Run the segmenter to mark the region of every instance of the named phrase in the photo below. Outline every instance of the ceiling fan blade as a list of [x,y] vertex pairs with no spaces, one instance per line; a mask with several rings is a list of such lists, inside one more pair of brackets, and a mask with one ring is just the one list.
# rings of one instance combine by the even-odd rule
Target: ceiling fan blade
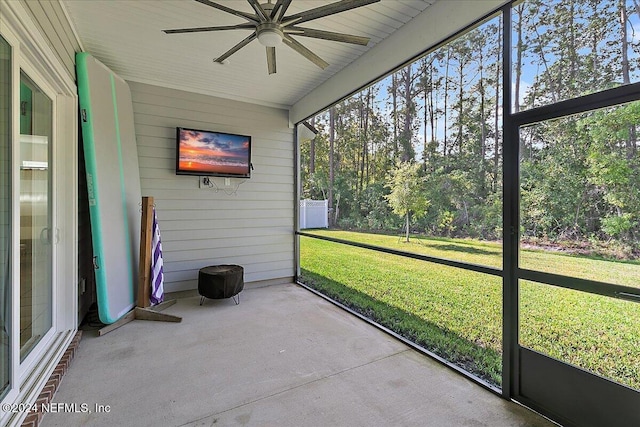
[[262,7],[257,0],[247,0],[248,4],[249,3],[256,13],[256,14],[260,19],[260,21],[264,22],[268,22],[270,18]]
[[266,47],[267,64],[268,68],[268,73],[271,74],[275,74],[276,72],[276,52],[275,47]]
[[287,34],[284,34],[283,41],[290,47],[321,68],[324,69],[330,65],[321,58]]
[[243,12],[235,10],[230,8],[208,0],[194,0],[202,4],[221,10],[234,15],[255,23],[260,23],[260,20],[256,16]]
[[301,27],[290,26],[284,29],[285,33],[292,33],[300,36],[348,43],[361,45],[365,46],[369,43],[370,39],[366,37],[326,31]]
[[288,16],[283,19],[283,25],[288,25],[296,22],[296,24],[313,20],[326,16],[335,14],[381,1],[379,0],[343,0],[292,15]]
[[227,30],[246,29],[255,30],[255,25],[251,24],[242,24],[238,25],[228,26],[204,27],[190,28],[179,29],[161,30],[167,34],[171,34],[190,33],[201,32],[220,31]]
[[271,14],[271,19],[276,22],[279,22],[286,12],[291,3],[291,0],[277,0],[276,4],[275,4]]
[[222,63],[223,61],[235,53],[243,47],[245,46],[256,38],[256,33],[252,33],[252,34],[230,49],[222,55],[214,60],[214,62]]

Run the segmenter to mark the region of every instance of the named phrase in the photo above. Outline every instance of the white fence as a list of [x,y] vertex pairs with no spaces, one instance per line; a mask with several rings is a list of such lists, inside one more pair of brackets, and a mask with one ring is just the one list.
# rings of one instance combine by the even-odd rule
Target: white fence
[[305,199],[300,201],[299,224],[300,229],[319,228],[328,228],[328,200],[313,200]]

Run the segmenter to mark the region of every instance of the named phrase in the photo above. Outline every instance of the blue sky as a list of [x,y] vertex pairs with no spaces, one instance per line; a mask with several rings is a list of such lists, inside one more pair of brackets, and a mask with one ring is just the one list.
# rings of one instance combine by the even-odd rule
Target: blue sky
[[[524,53],[522,73],[520,83],[520,96],[521,104],[536,78],[537,74],[543,70],[537,55],[530,49]],[[391,75],[375,84],[379,90],[375,100],[378,110],[385,112],[384,117],[390,122],[391,118],[389,100],[389,95],[387,89],[391,84]],[[628,38],[630,42],[635,43],[640,42],[640,17],[634,8],[633,0],[626,0],[629,12]],[[424,130],[421,119],[420,126],[414,136],[414,145],[416,152],[416,158],[420,159],[424,137]],[[465,77],[468,81],[465,86],[465,91],[471,93],[473,85],[477,83],[477,78],[473,78],[477,73],[476,69],[466,68]],[[619,43],[620,35],[615,31],[599,42],[599,49],[603,48],[607,42]],[[444,120],[440,116],[436,133],[438,140],[442,140],[444,133]],[[497,16],[479,26],[475,31],[483,31],[483,27],[492,24],[496,24],[500,21]],[[423,115],[422,107],[423,103],[422,95],[418,95],[417,101],[418,107],[417,115],[419,119]],[[631,62],[638,62],[638,52],[633,49],[629,49],[628,54]],[[549,64],[558,60],[552,53],[548,53],[544,56]],[[599,9],[609,6],[616,6],[609,0],[601,0]],[[639,70],[633,70],[631,78],[631,82],[640,80]],[[457,96],[450,92],[449,109],[451,109],[451,103],[456,101]],[[495,92],[494,88],[490,88],[487,93],[487,97],[493,97]],[[546,5],[560,4],[563,0],[555,0],[551,2],[547,1]],[[444,107],[444,99],[437,100],[439,108]],[[617,23],[618,16],[612,16],[612,23]],[[539,25],[539,30],[542,34],[546,28]],[[444,67],[441,65],[441,73],[444,74]],[[452,91],[458,91],[457,86]],[[512,39],[516,39],[514,32]],[[516,85],[512,84],[512,91]],[[546,51],[549,46],[544,46]],[[513,17],[514,21],[518,18]],[[355,93],[354,97],[359,96]],[[501,117],[498,122],[501,123]]]

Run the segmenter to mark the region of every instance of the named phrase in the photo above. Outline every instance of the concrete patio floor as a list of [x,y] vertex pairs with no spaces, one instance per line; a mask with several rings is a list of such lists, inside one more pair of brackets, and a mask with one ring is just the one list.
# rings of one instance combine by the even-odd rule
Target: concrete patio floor
[[[246,287],[237,306],[230,300],[208,300],[200,307],[198,297],[182,298],[165,312],[184,317],[182,323],[135,321],[102,337],[97,337],[97,331],[86,331],[74,359],[52,402],[86,404],[91,413],[47,413],[40,426],[279,426],[553,426],[551,422],[514,403],[506,401],[310,292],[294,284]],[[95,412],[95,404],[108,408],[110,412]]]

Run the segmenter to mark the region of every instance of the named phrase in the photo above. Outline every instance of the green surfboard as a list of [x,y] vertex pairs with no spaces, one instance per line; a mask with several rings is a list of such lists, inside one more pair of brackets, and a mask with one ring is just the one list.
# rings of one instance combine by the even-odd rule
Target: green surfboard
[[81,52],[76,55],[76,62],[81,126],[86,168],[90,218],[94,253],[98,312],[101,323],[110,324],[118,320],[134,307],[137,283],[140,233],[140,213],[141,193],[131,94],[126,82],[88,53]]

